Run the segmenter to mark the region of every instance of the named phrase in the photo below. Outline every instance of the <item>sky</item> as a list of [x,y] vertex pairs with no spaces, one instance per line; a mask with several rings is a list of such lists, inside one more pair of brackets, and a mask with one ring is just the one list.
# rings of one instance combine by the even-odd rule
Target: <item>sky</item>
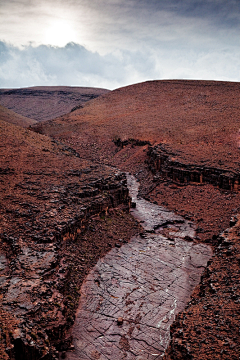
[[111,89],[152,79],[194,79],[240,81],[240,0],[67,0],[0,0],[0,88],[13,88],[43,85],[60,85],[101,87]]

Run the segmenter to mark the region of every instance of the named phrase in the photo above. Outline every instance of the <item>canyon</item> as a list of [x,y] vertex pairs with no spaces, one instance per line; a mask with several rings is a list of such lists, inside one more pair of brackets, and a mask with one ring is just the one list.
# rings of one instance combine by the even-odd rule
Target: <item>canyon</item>
[[[139,359],[161,359],[169,342],[170,334],[170,327],[177,313],[184,309],[190,298],[191,292],[199,282],[201,274],[212,254],[211,248],[205,245],[193,243],[184,239],[193,239],[195,234],[194,224],[167,210],[138,197],[138,184],[133,176],[128,175],[127,179],[131,197],[136,205],[131,212],[136,219],[140,220],[145,231],[139,235],[131,238],[129,244],[123,244],[121,248],[112,249],[104,258],[99,261],[89,274],[83,284],[81,290],[82,294],[73,330],[73,342],[75,351],[69,351],[66,355],[66,359],[110,359],[114,358]],[[161,234],[166,227],[175,240],[170,240]]]
[[[0,181],[1,197],[0,263],[1,297],[1,358],[14,360],[43,359],[158,359],[237,359],[240,350],[239,319],[239,200],[239,111],[240,83],[174,80],[170,81],[151,81],[126,87],[109,92],[102,89],[88,89],[85,104],[77,100],[76,94],[84,94],[85,88],[74,89],[73,102],[68,103],[70,89],[49,89],[43,94],[51,103],[60,91],[65,103],[64,108],[37,116],[28,96],[37,99],[43,89],[20,89],[13,92],[14,99],[11,110],[25,109],[22,118],[5,108],[0,109],[1,149]],[[1,105],[10,94],[1,89]]]

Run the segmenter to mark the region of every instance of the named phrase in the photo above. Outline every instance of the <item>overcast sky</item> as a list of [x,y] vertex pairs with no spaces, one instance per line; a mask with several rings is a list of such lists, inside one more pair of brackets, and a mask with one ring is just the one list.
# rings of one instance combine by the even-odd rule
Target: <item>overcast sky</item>
[[35,86],[40,85],[69,85],[102,87],[111,89],[151,79],[204,79],[240,81],[240,0],[67,0],[0,0],[0,88]]

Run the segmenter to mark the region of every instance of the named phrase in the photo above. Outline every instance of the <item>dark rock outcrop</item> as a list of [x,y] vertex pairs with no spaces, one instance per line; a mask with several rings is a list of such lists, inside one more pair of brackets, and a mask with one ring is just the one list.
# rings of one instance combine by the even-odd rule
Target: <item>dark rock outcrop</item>
[[140,146],[151,145],[149,141],[142,140],[130,138],[126,140],[121,140],[121,138],[117,138],[113,140],[114,144],[118,147],[122,148],[130,144],[134,147],[135,146]]
[[237,191],[239,189],[240,179],[240,174],[219,166],[219,168],[211,167],[187,162],[182,158],[180,154],[172,152],[166,148],[162,143],[153,147],[150,146],[148,151],[149,161],[148,159],[149,168],[155,175],[155,181],[159,180],[159,177],[172,180],[177,183],[185,185],[190,184],[211,184],[220,188],[233,191]]
[[[120,206],[128,213],[130,202],[125,175],[119,171],[81,158],[80,154],[68,146],[59,144],[49,138],[0,120],[1,140],[1,148],[0,179],[1,202],[0,225],[0,319],[1,326],[0,359],[20,360],[55,359],[59,349],[65,350],[71,343],[71,335],[67,333],[74,321],[75,313],[80,295],[79,291],[81,282],[89,269],[109,248],[108,242],[112,246],[119,239],[103,237],[101,228],[100,240],[87,242],[86,247],[83,239],[85,231],[95,234],[95,228],[91,223],[93,217],[103,218],[116,207]],[[91,249],[83,249],[91,245]],[[125,234],[120,233],[120,239]]]
[[[75,312],[79,297],[79,288],[77,283],[72,280],[73,272],[82,269],[74,270],[78,265],[75,257],[81,250],[81,243],[76,243],[76,253],[69,254],[69,250],[88,226],[90,218],[94,215],[104,215],[113,207],[123,204],[129,209],[130,201],[124,175],[120,173],[114,176],[89,184],[87,189],[82,189],[82,195],[78,186],[70,188],[64,192],[66,206],[75,206],[71,204],[75,196],[77,204],[78,197],[86,199],[84,206],[80,206],[78,211],[72,219],[55,224],[55,230],[50,226],[50,230],[43,226],[43,230],[34,227],[28,235],[27,229],[21,232],[17,226],[16,231],[1,234],[1,241],[9,252],[0,258],[1,264],[1,289],[3,310],[17,317],[19,322],[12,334],[12,343],[8,353],[10,359],[19,360],[55,359],[57,352],[56,348],[61,349],[68,348],[72,339],[67,337],[67,332],[74,322]],[[26,216],[30,218],[34,215],[21,213],[20,219]],[[16,211],[10,214],[16,217]],[[51,210],[55,215],[54,205]],[[28,204],[23,205],[28,209]]]

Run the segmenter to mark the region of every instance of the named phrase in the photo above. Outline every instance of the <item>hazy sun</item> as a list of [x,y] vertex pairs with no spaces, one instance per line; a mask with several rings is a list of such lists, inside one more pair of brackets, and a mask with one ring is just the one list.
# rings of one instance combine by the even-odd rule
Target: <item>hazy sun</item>
[[57,20],[53,23],[46,29],[45,34],[45,43],[51,45],[59,46],[61,47],[66,45],[67,43],[72,42],[76,42],[76,34],[73,28],[70,23],[64,20]]

